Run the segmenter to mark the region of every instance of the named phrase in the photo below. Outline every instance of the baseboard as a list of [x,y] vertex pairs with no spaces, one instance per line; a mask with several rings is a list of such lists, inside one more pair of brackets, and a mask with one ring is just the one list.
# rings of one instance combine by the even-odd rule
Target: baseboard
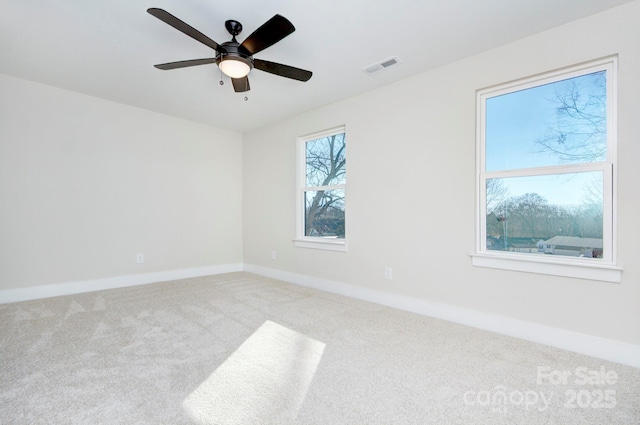
[[640,368],[640,346],[534,323],[440,303],[433,302],[362,287],[254,265],[244,264],[244,271],[292,283],[391,307],[482,329],[558,348],[618,363]]
[[140,274],[121,276],[43,285],[32,287],[9,289],[0,291],[0,304],[66,295],[133,286],[203,276],[242,271],[244,266],[239,263],[235,264],[220,265],[156,272]]

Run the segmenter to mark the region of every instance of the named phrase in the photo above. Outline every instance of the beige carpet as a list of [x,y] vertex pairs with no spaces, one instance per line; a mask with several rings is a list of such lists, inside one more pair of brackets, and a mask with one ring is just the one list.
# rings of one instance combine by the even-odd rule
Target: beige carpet
[[640,370],[524,341],[244,273],[229,274],[11,304],[0,305],[0,424],[640,424]]

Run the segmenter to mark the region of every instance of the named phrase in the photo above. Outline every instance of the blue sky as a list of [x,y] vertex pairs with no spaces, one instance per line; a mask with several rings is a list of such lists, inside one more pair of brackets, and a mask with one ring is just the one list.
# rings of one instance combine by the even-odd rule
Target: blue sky
[[[569,81],[574,82],[581,96],[586,99],[590,93],[603,93],[604,87],[597,83],[602,73],[594,73],[510,93],[486,99],[486,171],[494,171],[556,165],[563,164],[558,157],[547,152],[541,152],[542,147],[536,144],[537,140],[541,139],[557,121],[557,93],[566,93]],[[511,197],[530,192],[537,193],[546,198],[552,204],[562,205],[579,204],[584,195],[585,187],[591,185],[594,179],[602,184],[602,174],[598,172],[528,178],[519,178],[505,179],[505,183],[509,188]]]

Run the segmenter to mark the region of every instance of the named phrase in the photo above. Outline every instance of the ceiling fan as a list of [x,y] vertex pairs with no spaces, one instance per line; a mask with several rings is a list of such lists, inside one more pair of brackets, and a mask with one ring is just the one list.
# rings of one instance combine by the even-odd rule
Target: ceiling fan
[[277,14],[270,19],[257,29],[241,43],[236,40],[236,36],[241,33],[243,28],[240,22],[233,20],[227,20],[224,25],[232,37],[231,41],[219,44],[202,33],[161,8],[149,8],[147,12],[164,22],[216,51],[216,56],[212,58],[196,59],[165,63],[154,65],[157,69],[168,70],[207,64],[216,63],[222,72],[231,78],[235,92],[245,92],[250,90],[248,74],[254,68],[280,76],[305,82],[311,78],[312,72],[286,65],[254,58],[253,55],[273,45],[295,31],[295,28],[289,20]]

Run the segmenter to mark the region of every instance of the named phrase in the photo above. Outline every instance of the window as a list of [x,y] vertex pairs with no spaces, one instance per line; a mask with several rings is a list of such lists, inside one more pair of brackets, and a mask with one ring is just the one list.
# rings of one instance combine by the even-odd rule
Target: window
[[478,169],[477,245],[473,265],[620,282],[620,269],[615,266],[615,98],[616,57],[597,61],[499,86],[481,90],[477,93],[478,109],[477,127]]
[[326,131],[299,138],[298,143],[298,194],[297,203],[298,213],[296,246],[331,250],[346,251],[345,205],[346,185],[346,136],[344,126],[336,129]]

